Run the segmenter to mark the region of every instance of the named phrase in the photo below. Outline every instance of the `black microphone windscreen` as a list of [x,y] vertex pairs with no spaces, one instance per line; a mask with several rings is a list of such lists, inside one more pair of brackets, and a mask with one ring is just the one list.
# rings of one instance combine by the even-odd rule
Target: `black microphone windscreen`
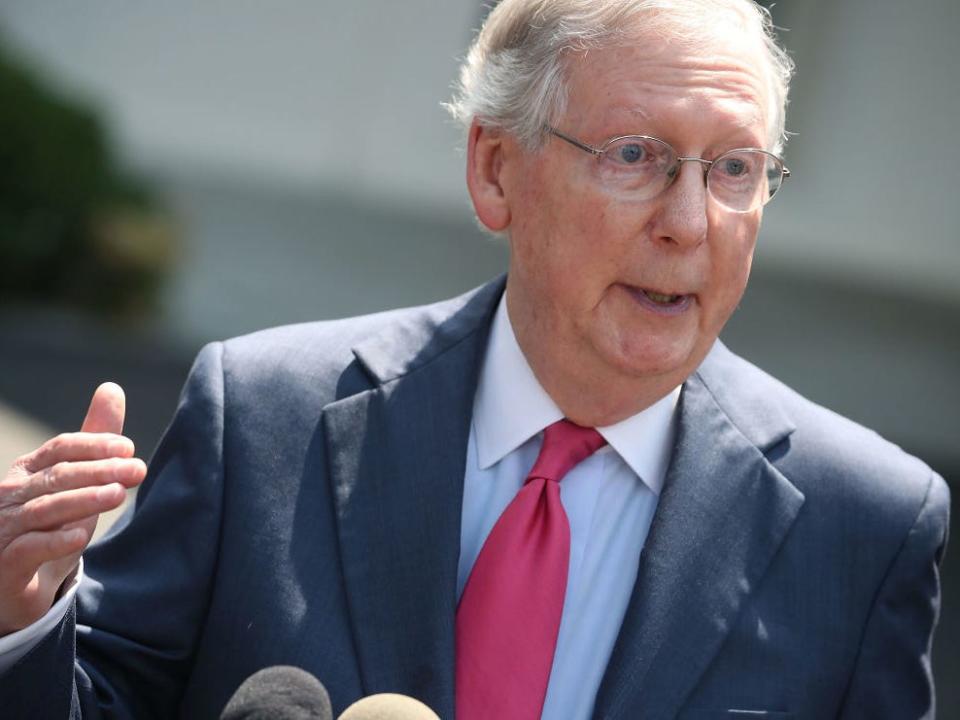
[[241,684],[222,712],[220,720],[333,720],[332,708],[327,691],[314,676],[299,668],[288,666],[274,666],[257,671]]

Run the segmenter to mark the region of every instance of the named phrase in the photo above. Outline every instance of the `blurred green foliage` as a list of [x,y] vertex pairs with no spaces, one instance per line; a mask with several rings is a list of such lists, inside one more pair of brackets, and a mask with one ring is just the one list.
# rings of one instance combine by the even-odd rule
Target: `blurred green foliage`
[[78,306],[113,316],[138,315],[152,308],[158,288],[173,259],[174,237],[170,224],[152,202],[145,185],[121,172],[111,150],[105,127],[92,109],[60,94],[0,45],[0,304],[12,301]]

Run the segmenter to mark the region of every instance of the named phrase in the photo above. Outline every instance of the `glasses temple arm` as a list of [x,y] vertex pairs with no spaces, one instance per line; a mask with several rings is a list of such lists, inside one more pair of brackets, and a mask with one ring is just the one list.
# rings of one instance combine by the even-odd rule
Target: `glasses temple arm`
[[578,148],[596,156],[602,155],[604,151],[581,142],[548,125],[544,125],[544,130],[548,133],[553,135],[561,139]]

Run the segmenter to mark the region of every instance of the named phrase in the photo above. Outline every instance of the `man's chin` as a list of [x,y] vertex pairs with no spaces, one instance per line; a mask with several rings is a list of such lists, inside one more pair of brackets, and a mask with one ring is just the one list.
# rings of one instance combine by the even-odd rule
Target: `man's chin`
[[681,342],[664,342],[652,343],[648,341],[636,343],[623,343],[614,352],[607,354],[607,362],[617,374],[635,381],[641,381],[645,379],[666,381],[677,378],[671,387],[681,383],[685,377],[694,371],[705,353],[697,354],[692,344]]

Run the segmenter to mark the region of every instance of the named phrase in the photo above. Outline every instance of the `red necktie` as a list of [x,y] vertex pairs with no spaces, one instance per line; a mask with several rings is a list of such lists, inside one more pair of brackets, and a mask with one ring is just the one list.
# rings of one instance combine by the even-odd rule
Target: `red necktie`
[[456,720],[536,720],[542,712],[560,624],[567,581],[570,546],[569,524],[560,499],[559,480],[572,468],[606,443],[596,430],[562,420],[545,428],[542,449],[522,488],[497,521],[486,540],[467,581],[456,613]]

